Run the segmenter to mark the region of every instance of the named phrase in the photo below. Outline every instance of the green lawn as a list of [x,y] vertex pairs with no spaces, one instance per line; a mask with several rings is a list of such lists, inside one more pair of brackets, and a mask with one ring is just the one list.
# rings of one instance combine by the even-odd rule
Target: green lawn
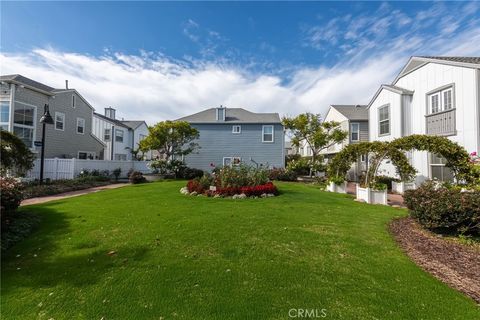
[[[386,228],[391,218],[406,215],[405,210],[355,203],[349,196],[326,193],[308,185],[279,183],[282,194],[277,198],[237,200],[182,196],[178,191],[185,182],[161,182],[127,187],[24,208],[43,216],[40,228],[26,240],[10,249],[2,258],[1,309],[3,319],[162,319],[287,319],[290,308],[326,309],[328,319],[480,319],[480,310],[473,301],[438,281],[414,265],[397,246]],[[116,251],[116,255],[107,255],[112,250]]]

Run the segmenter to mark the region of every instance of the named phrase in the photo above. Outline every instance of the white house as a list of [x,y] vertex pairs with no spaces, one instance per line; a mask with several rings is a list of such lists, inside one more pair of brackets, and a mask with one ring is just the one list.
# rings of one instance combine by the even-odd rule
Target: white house
[[[385,84],[380,87],[368,105],[369,119],[369,131],[370,141],[389,141],[399,137],[415,134],[423,134],[444,136],[464,147],[469,153],[480,150],[480,57],[412,57],[391,84]],[[411,163],[418,172],[416,180],[417,185],[426,179],[452,180],[452,175],[444,165],[444,159],[427,152],[415,151],[407,155]],[[379,169],[384,173],[392,176],[396,173],[390,163],[384,163]]]
[[[368,111],[365,105],[331,105],[325,117],[324,122],[330,122],[332,121],[340,123],[341,129],[348,132],[348,137],[343,142],[335,144],[326,149],[321,152],[327,160],[332,158],[347,145],[369,140],[368,125]],[[366,156],[361,156],[355,164],[353,164],[351,169],[348,174],[348,180],[357,181],[360,175],[366,171]]]
[[[116,110],[113,108],[105,108],[105,114],[103,115],[96,113],[93,114],[93,121],[92,130],[94,135],[106,144],[104,155],[104,160],[132,160],[133,155],[132,152],[138,149],[139,142],[148,135],[148,127],[145,121],[129,121],[116,119]],[[151,153],[144,155],[144,159],[151,159]]]

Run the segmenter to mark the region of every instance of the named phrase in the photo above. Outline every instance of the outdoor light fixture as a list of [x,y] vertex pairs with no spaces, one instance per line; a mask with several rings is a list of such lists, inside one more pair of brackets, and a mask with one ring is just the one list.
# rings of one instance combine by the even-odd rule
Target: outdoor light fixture
[[43,184],[44,168],[44,161],[45,141],[45,136],[46,124],[54,124],[54,121],[52,117],[49,112],[49,105],[45,103],[44,108],[44,113],[40,119],[40,121],[39,121],[42,125],[42,132],[41,149],[41,153],[40,174],[40,184]]

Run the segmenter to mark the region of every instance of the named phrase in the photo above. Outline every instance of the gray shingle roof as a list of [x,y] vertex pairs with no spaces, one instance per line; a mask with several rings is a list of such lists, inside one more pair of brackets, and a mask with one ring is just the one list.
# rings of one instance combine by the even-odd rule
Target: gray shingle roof
[[142,120],[122,120],[121,122],[125,125],[129,127],[134,130],[142,124],[146,122]]
[[124,127],[130,129],[132,128],[128,126],[121,121],[120,120],[112,119],[101,114],[94,112],[94,115],[99,117],[100,118],[110,122],[118,126]]
[[254,113],[246,110],[242,108],[225,108],[225,112],[226,117],[224,122],[216,121],[216,108],[212,108],[187,116],[177,119],[177,121],[186,121],[190,123],[281,123],[281,121],[278,113]]
[[451,56],[419,56],[422,58],[450,61],[464,63],[480,64],[480,57],[461,57],[455,56],[457,57]]
[[32,87],[40,90],[48,92],[51,92],[55,89],[46,85],[31,79],[18,74],[14,74],[12,75],[4,75],[0,76],[0,81],[4,81],[7,82],[12,81],[20,83],[26,86]]
[[368,115],[367,106],[365,105],[331,105],[331,107],[335,109],[347,118],[347,119],[352,120],[368,120]]

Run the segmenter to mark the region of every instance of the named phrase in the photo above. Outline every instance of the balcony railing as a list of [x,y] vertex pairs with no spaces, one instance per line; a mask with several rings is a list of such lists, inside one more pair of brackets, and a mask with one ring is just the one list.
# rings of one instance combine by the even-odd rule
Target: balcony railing
[[456,128],[455,109],[450,109],[452,110],[448,110],[426,116],[426,133],[429,135],[456,135]]

